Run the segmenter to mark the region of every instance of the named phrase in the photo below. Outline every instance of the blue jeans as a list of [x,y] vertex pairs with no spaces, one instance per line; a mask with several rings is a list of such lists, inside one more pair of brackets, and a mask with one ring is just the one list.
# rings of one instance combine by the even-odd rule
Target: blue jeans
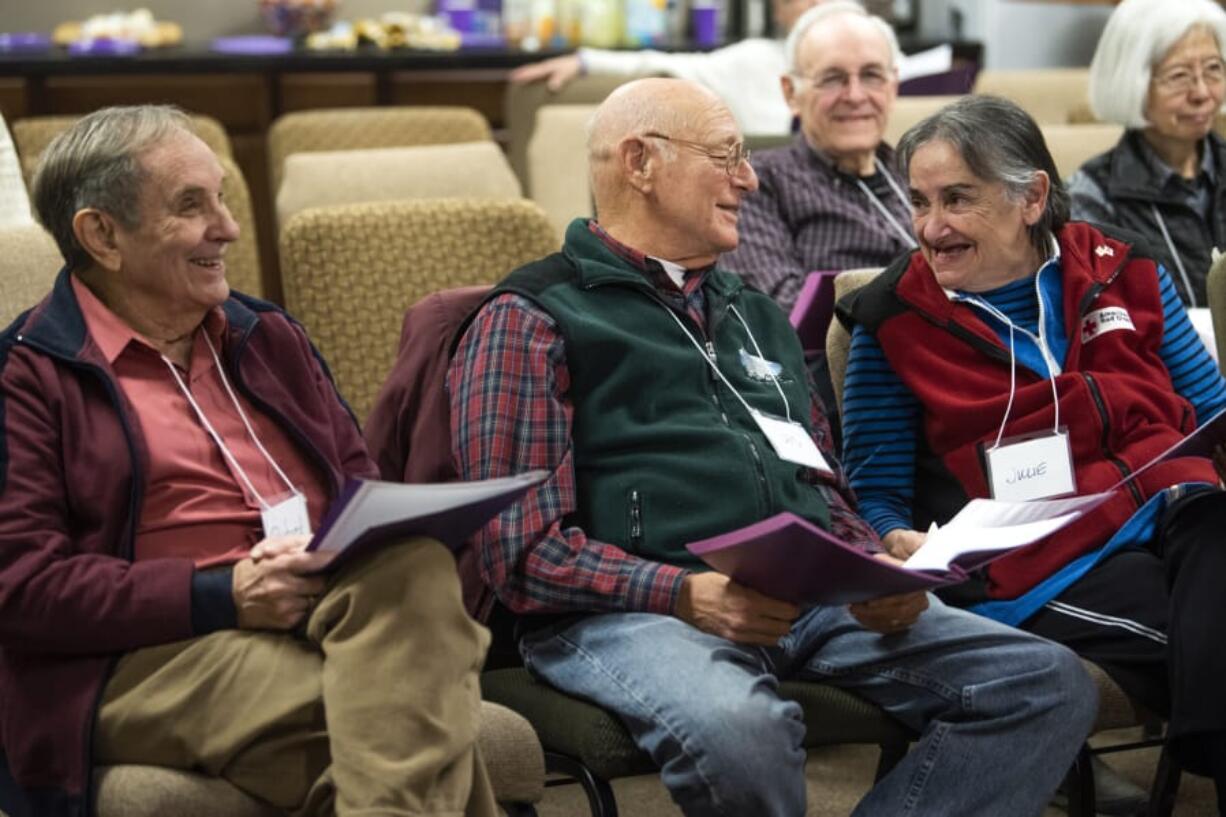
[[663,782],[686,815],[801,817],[805,812],[804,725],[799,705],[778,697],[779,679],[803,679],[831,683],[871,700],[921,736],[902,762],[864,797],[854,814],[874,817],[906,815],[1024,817],[1038,815],[1062,778],[1091,727],[1097,708],[1097,692],[1072,651],[1007,626],[947,606],[930,596],[931,606],[908,632],[886,636],[862,629],[843,607],[815,607],[804,613],[777,647],[764,648],[741,645],[701,631],[674,617],[643,613],[599,614],[566,625],[530,633],[520,644],[525,663],[534,674],[566,693],[590,700],[619,715],[636,741],[658,764]]

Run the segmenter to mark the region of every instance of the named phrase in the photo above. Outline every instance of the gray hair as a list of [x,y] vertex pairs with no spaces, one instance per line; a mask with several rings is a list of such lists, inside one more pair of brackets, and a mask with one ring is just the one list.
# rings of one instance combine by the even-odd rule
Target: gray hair
[[1091,108],[1099,119],[1120,124],[1130,128],[1145,128],[1148,124],[1144,112],[1153,68],[1179,39],[1195,27],[1204,27],[1215,37],[1220,51],[1226,40],[1226,12],[1213,0],[1123,0],[1112,12],[1099,41],[1090,67],[1089,92]]
[[189,117],[177,107],[162,105],[105,107],[82,118],[54,138],[41,156],[32,191],[34,209],[39,220],[55,239],[69,269],[78,270],[89,266],[92,258],[74,235],[73,216],[82,209],[91,208],[107,213],[129,231],[139,226],[140,195],[147,173],[141,162],[142,155],[154,146],[177,133],[194,134]]
[[938,141],[946,143],[955,150],[973,174],[982,180],[1002,184],[1010,197],[1020,201],[1036,181],[1038,172],[1043,170],[1051,181],[1044,211],[1036,223],[1029,228],[1030,242],[1042,259],[1049,255],[1052,236],[1070,219],[1070,199],[1038,125],[1024,110],[1010,100],[991,96],[966,96],[956,101],[909,129],[899,141],[896,151],[899,168],[904,177],[909,177],[909,166],[915,152],[925,144]]
[[890,67],[895,67],[901,62],[902,52],[893,28],[888,22],[878,16],[870,14],[860,3],[853,0],[828,0],[809,9],[801,15],[793,26],[785,42],[785,62],[787,73],[795,75],[799,69],[798,58],[799,47],[811,29],[838,16],[855,16],[865,18],[877,28],[888,45],[891,57]]

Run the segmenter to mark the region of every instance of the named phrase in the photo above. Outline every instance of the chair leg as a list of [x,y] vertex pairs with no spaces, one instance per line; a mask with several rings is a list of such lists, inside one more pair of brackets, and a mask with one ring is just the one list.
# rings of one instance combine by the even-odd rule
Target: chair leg
[[545,756],[546,772],[567,775],[579,783],[587,796],[592,817],[618,817],[618,810],[612,789],[607,781],[594,775],[585,765],[573,758],[563,755],[546,751]]
[[1148,817],[1171,817],[1175,803],[1181,778],[1181,770],[1178,764],[1170,755],[1169,744],[1164,744],[1160,754],[1151,790]]
[[909,745],[908,741],[894,741],[880,744],[880,750],[879,759],[875,773],[874,782],[878,782],[883,778],[901,761],[908,751]]
[[1065,781],[1068,800],[1068,817],[1095,817],[1096,811],[1094,777],[1091,761],[1091,751],[1088,745],[1083,744],[1068,773]]

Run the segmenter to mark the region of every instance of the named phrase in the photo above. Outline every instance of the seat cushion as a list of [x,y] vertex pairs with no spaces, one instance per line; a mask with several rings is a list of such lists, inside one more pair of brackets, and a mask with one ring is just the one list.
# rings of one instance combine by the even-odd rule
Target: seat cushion
[[[656,767],[647,755],[640,751],[619,719],[605,709],[583,700],[569,696],[535,680],[526,669],[521,667],[484,672],[481,677],[483,698],[506,706],[525,716],[536,731],[546,751],[559,753],[578,760],[597,776],[606,780],[652,772]],[[910,739],[907,730],[876,707],[843,690],[823,684],[791,681],[780,684],[781,695],[801,703],[807,728],[804,744],[806,748],[839,743],[904,743]]]
[[[120,765],[98,768],[95,778],[98,817],[266,817],[280,817],[281,812],[244,794],[225,780],[195,773],[153,766]],[[535,733],[523,717],[499,705],[483,702],[479,746],[498,802],[535,803],[543,797],[545,773],[543,752]]]
[[99,768],[95,777],[95,788],[98,817],[163,817],[171,814],[180,817],[278,817],[279,811],[247,796],[224,780],[194,773],[152,766],[119,765]]

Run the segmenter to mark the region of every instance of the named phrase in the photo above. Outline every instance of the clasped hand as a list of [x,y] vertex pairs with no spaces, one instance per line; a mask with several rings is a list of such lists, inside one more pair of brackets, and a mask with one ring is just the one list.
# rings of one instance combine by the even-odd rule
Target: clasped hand
[[[800,614],[800,607],[772,598],[737,583],[721,573],[708,572],[691,574],[684,581],[676,610],[677,616],[698,629],[740,643],[767,646],[776,646]],[[899,633],[911,627],[928,605],[927,595],[921,591],[878,598],[849,605],[849,612],[863,627],[884,634]],[[898,559],[882,554],[878,557],[897,563]]]
[[238,626],[243,629],[289,630],[301,623],[315,602],[326,591],[326,578],[315,573],[330,560],[331,554],[305,551],[309,536],[287,536],[264,539],[253,548],[249,557],[235,564],[233,575],[233,596],[238,618]]

